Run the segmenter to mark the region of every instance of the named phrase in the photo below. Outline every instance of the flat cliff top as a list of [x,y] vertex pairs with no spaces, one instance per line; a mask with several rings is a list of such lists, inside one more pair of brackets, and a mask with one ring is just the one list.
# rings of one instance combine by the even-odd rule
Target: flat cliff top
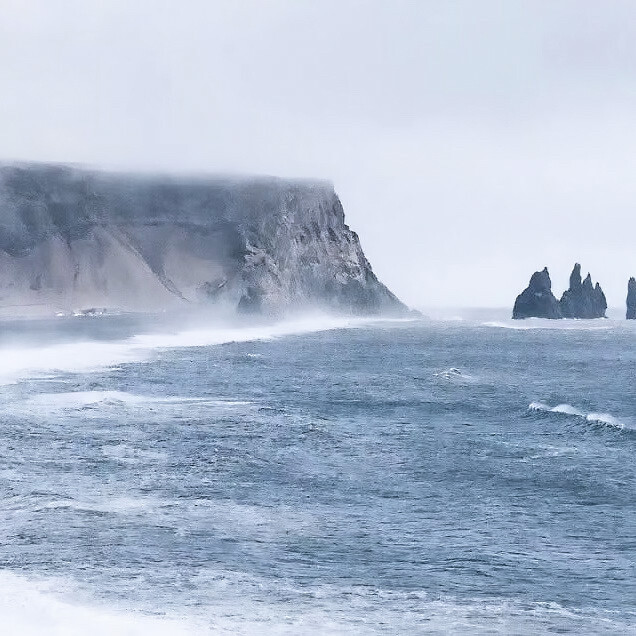
[[249,185],[258,185],[262,187],[281,188],[289,187],[333,189],[333,183],[327,179],[309,178],[288,178],[269,175],[234,173],[187,172],[141,171],[101,168],[76,164],[12,161],[0,161],[0,176],[15,173],[30,173],[36,177],[55,179],[93,179],[112,184],[131,182],[139,186],[165,184],[189,187],[205,186],[234,187],[243,187]]
[[301,199],[312,205],[335,196],[333,184],[327,181],[314,179],[288,179],[268,176],[143,173],[113,172],[55,164],[7,163],[0,165],[0,219],[10,218],[24,204],[41,202],[66,208],[55,217],[62,222],[64,216],[77,216],[80,211],[72,204],[83,203],[82,213],[98,220],[132,220],[140,217],[145,218],[203,221],[209,219],[211,214],[237,220],[266,214],[280,207],[284,200]]
[[70,239],[83,235],[91,226],[112,224],[153,225],[171,224],[206,227],[225,221],[241,226],[263,223],[266,219],[293,211],[296,215],[331,204],[336,197],[332,184],[328,181],[241,175],[179,175],[112,172],[53,164],[23,163],[0,163],[0,249],[16,255],[48,235],[60,233]]

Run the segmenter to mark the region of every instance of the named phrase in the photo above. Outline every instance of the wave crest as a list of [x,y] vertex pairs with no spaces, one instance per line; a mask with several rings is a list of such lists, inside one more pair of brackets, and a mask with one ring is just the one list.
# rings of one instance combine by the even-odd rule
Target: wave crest
[[579,418],[593,424],[602,425],[620,429],[626,429],[625,422],[614,416],[608,413],[601,413],[591,412],[587,413],[567,403],[560,404],[552,407],[542,402],[533,402],[528,405],[528,410],[537,412],[554,413]]

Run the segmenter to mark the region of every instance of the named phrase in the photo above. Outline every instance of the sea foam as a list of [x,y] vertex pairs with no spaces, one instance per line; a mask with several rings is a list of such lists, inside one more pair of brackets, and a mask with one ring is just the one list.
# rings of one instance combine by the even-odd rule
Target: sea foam
[[53,393],[43,393],[32,396],[25,401],[25,406],[39,408],[45,407],[49,413],[52,410],[72,410],[101,407],[129,408],[130,407],[156,405],[175,405],[180,407],[186,405],[205,405],[219,407],[248,406],[252,402],[235,400],[213,400],[201,397],[161,396],[152,396],[136,394],[120,391],[95,391],[76,391]]
[[625,429],[625,423],[617,417],[607,413],[603,413],[591,412],[587,413],[567,403],[560,404],[552,407],[542,402],[531,402],[528,407],[530,411],[554,413],[563,415],[576,417],[585,420],[590,423],[595,424],[608,426],[620,429]]
[[495,328],[516,330],[520,331],[533,330],[552,330],[575,331],[591,331],[608,330],[612,329],[616,326],[613,322],[608,320],[601,323],[597,320],[571,320],[569,319],[557,320],[531,318],[523,320],[495,321],[488,321],[481,323],[481,326]]
[[58,586],[52,581],[38,583],[7,571],[0,571],[0,614],[3,633],[24,636],[85,636],[88,632],[93,636],[111,636],[115,634],[130,636],[143,636],[150,634],[157,636],[184,636],[210,633],[202,624],[198,624],[192,620],[150,616],[139,613],[116,611],[105,607],[75,604],[64,600],[51,592],[53,588]]
[[453,382],[462,383],[475,383],[479,379],[472,375],[466,373],[462,370],[456,367],[450,367],[450,368],[437,372],[433,373],[433,377],[434,377]]
[[288,336],[329,330],[357,328],[391,322],[383,319],[318,316],[241,328],[223,326],[205,329],[192,329],[166,333],[140,334],[124,340],[109,342],[86,341],[56,344],[42,347],[8,347],[0,349],[0,384],[11,384],[27,378],[54,376],[61,373],[90,372],[121,364],[150,361],[160,349],[201,347],[236,342],[267,340]]
[[[543,633],[549,631],[604,634],[631,633],[630,624],[608,611],[592,610],[571,610],[553,602],[527,603],[486,598],[463,602],[450,598],[432,598],[424,591],[414,590],[401,593],[362,586],[345,588],[330,586],[303,588],[285,585],[275,588],[272,600],[263,600],[262,591],[269,581],[238,573],[203,570],[200,576],[213,591],[215,604],[205,612],[205,618],[198,616],[180,617],[148,615],[140,612],[87,603],[80,598],[77,602],[68,600],[73,590],[66,590],[63,596],[58,593],[68,585],[64,580],[32,580],[6,571],[0,572],[0,611],[4,633],[25,636],[85,636],[111,636],[115,634],[129,636],[207,636],[211,634],[255,636],[259,635],[334,634],[434,633],[477,634]],[[364,618],[352,617],[347,610],[352,607]]]

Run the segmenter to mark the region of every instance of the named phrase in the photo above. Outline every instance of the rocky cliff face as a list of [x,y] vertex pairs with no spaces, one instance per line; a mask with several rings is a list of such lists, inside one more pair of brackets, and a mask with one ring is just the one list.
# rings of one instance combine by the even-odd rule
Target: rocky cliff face
[[581,265],[576,263],[570,277],[570,284],[569,289],[565,291],[560,301],[561,312],[564,318],[571,318],[588,319],[601,318],[606,316],[607,304],[605,296],[599,284],[593,285],[590,273],[582,282],[581,275]]
[[562,318],[559,303],[551,291],[551,281],[547,267],[541,271],[533,273],[528,286],[517,298],[513,310],[513,319],[520,319],[534,317],[553,319]]
[[110,174],[49,165],[0,165],[0,307],[33,307],[61,311],[100,306],[131,310],[163,310],[197,302],[249,312],[279,313],[308,305],[361,314],[404,313],[408,309],[376,278],[356,236],[345,223],[343,207],[329,183],[258,178],[177,178]]
[[632,277],[629,281],[628,286],[627,307],[627,311],[626,318],[636,320],[636,278]]

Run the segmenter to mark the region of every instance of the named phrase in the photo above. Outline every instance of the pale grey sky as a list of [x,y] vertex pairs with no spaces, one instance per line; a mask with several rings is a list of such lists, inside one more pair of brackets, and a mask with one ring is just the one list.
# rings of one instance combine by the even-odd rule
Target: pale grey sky
[[558,295],[566,285],[573,262],[579,260],[605,288],[610,305],[624,305],[628,277],[636,271],[636,2],[617,0],[381,1],[361,0],[0,0],[0,154],[2,158],[79,162],[110,167],[190,171],[236,171],[332,179],[377,274],[408,303],[421,307],[463,305],[511,306],[533,271],[548,265]]

